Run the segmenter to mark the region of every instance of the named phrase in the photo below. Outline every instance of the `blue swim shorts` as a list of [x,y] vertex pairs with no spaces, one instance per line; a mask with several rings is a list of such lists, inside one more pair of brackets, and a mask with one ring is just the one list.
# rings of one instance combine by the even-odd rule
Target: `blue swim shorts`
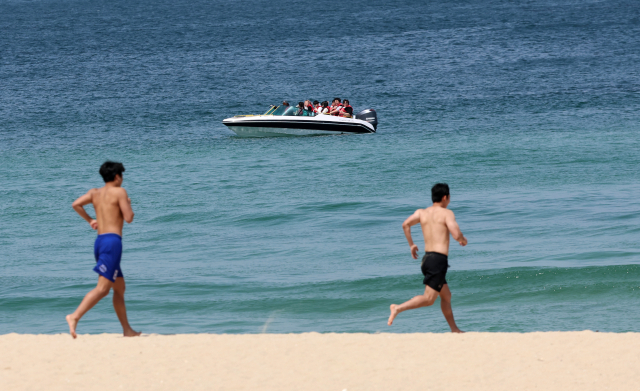
[[120,264],[122,252],[122,240],[119,234],[111,233],[106,233],[97,236],[94,246],[94,255],[97,263],[93,270],[102,276],[113,282],[119,277],[123,277],[122,271],[120,267]]

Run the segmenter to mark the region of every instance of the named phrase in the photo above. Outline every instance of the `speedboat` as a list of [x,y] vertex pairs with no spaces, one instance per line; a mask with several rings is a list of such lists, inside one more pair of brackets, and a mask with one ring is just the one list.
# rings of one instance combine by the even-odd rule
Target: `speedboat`
[[259,115],[240,115],[222,120],[223,124],[238,135],[244,137],[258,137],[300,135],[315,135],[361,133],[375,133],[377,128],[377,115],[374,109],[363,110],[352,118],[348,118],[322,114],[316,115],[315,113],[291,106],[272,106],[266,113]]

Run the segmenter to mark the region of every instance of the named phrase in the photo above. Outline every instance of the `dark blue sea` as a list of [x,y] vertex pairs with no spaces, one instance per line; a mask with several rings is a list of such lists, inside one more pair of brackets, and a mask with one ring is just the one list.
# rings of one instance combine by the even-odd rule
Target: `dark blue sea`
[[[447,332],[448,328],[438,305],[401,314],[391,328],[386,325],[390,303],[400,303],[423,291],[420,263],[411,257],[400,225],[415,209],[430,206],[430,187],[440,181],[451,186],[451,206],[470,245],[463,248],[452,242],[448,279],[456,319],[462,330],[516,332],[560,330],[640,331],[640,8],[636,1],[541,0],[369,1],[314,3],[243,1],[129,1],[0,0],[0,333],[66,333],[65,317],[97,282],[93,256],[94,231],[71,209],[71,203],[90,188],[103,185],[97,169],[108,158],[125,164],[124,184],[136,213],[135,222],[125,227],[122,266],[127,284],[127,305],[132,326],[147,333]],[[376,108],[380,121],[377,134],[271,138],[239,138],[220,122],[233,115],[261,113],[280,101],[329,100],[347,97],[356,110]],[[103,300],[80,321],[79,333],[121,332],[109,299]],[[423,250],[420,229],[414,226],[413,236]]]

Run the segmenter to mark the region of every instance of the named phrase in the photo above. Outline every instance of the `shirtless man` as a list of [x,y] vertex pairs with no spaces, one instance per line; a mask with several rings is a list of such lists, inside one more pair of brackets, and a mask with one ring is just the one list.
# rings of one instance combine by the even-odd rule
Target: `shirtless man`
[[450,201],[449,186],[440,182],[432,187],[432,197],[433,205],[425,209],[419,209],[403,223],[403,229],[411,250],[412,258],[417,259],[418,246],[413,243],[411,232],[411,226],[420,223],[424,238],[426,252],[423,258],[421,267],[424,278],[423,282],[426,286],[424,294],[415,297],[400,305],[393,304],[389,307],[391,312],[387,325],[392,325],[394,319],[401,312],[408,310],[432,305],[439,295],[441,299],[441,310],[453,333],[462,333],[455,323],[451,306],[451,293],[445,278],[448,266],[449,234],[463,246],[467,246],[467,240],[460,230],[452,211],[446,209]]
[[[120,264],[122,249],[122,237],[123,222],[132,223],[134,216],[126,190],[121,187],[123,181],[122,174],[125,170],[124,166],[120,163],[107,161],[101,167],[99,171],[105,182],[105,186],[99,189],[92,189],[72,203],[72,208],[90,224],[91,228],[99,231],[94,247],[94,254],[97,264],[93,270],[99,274],[97,286],[86,295],[75,312],[66,316],[71,336],[76,339],[76,330],[77,324],[81,317],[93,307],[113,289],[113,306],[123,329],[124,337],[138,336],[142,333],[133,330],[128,323],[124,299],[125,283]],[[96,214],[96,219],[92,219],[87,213],[83,207],[88,204],[93,204]]]

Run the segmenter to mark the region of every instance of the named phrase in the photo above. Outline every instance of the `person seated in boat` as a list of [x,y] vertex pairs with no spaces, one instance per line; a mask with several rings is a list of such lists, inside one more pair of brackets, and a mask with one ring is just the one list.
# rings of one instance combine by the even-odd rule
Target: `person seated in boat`
[[316,111],[317,114],[329,114],[330,110],[329,103],[328,101],[323,101],[320,106]]
[[353,110],[351,106],[341,109],[343,110],[340,113],[340,117],[351,118],[352,118],[352,116]]
[[313,112],[315,108],[314,107],[310,100],[306,100],[304,103],[304,110],[308,111],[312,111]]
[[338,116],[342,107],[341,99],[339,98],[334,98],[330,112],[331,115]]
[[353,112],[353,108],[352,107],[349,103],[349,100],[346,99],[343,101],[342,108],[340,111],[340,115],[342,115],[344,112],[346,108],[351,108],[351,113]]
[[326,114],[331,114],[331,112],[335,107],[335,100],[331,101],[331,102],[329,106],[329,112]]
[[304,107],[304,102],[299,102],[297,106],[296,107],[296,111],[294,115],[298,116],[302,116],[303,115]]
[[303,112],[302,116],[315,116],[315,112],[314,107],[310,100],[306,100],[304,103]]
[[314,100],[313,103],[314,112],[318,113],[317,112],[317,111],[321,106],[320,102],[316,100]]

